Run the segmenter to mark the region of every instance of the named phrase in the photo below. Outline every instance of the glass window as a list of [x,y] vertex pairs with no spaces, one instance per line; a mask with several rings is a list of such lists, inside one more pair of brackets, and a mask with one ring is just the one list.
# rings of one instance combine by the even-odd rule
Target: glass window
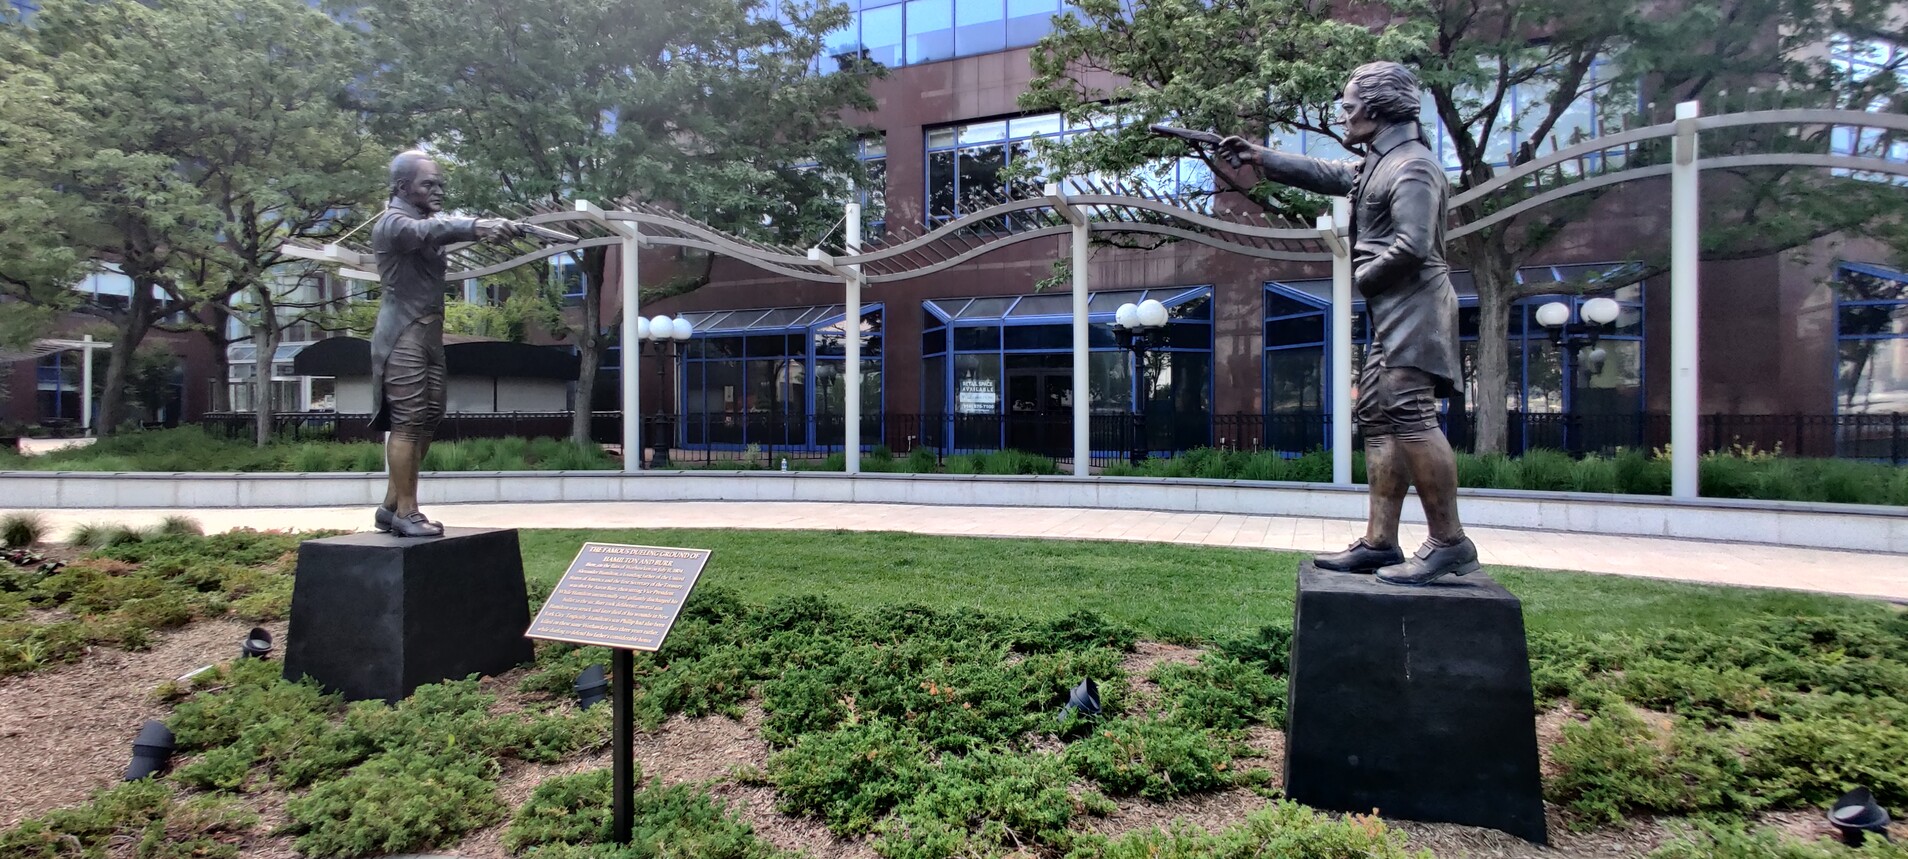
[[906,4],[906,63],[913,64],[951,58],[954,54],[953,10],[951,0],[909,0]]
[[1062,131],[1062,117],[1058,114],[1042,114],[1034,116],[1016,118],[1009,121],[1009,135],[1014,138],[1059,135]]
[[956,351],[997,350],[1000,345],[1000,327],[991,325],[974,327],[963,326],[954,329],[953,345]]
[[998,414],[1000,405],[1000,377],[1001,371],[1000,356],[993,354],[966,354],[955,356],[954,395],[954,411],[961,414]]
[[958,171],[959,211],[965,213],[987,206],[983,201],[1003,190],[1003,184],[999,177],[1001,170],[1006,166],[1007,150],[1003,144],[975,147],[969,147],[959,150]]
[[1004,120],[969,124],[955,129],[960,145],[968,145],[998,142],[1004,141],[1007,137],[1008,122]]
[[1212,353],[1203,351],[1154,352],[1147,356],[1147,370],[1144,377],[1146,416],[1146,432],[1149,446],[1157,450],[1185,450],[1210,444],[1212,398]]
[[1007,350],[1040,350],[1065,351],[1071,349],[1071,325],[1014,325],[1005,327],[1003,335],[1003,348]]
[[854,15],[840,28],[823,36],[823,50],[825,55],[832,58],[852,57],[858,53],[860,45],[858,22],[859,15]]
[[956,190],[955,177],[955,164],[956,156],[953,151],[932,152],[928,156],[928,206],[930,220],[952,215],[955,211]]
[[1089,409],[1096,412],[1115,411],[1124,413],[1131,411],[1131,354],[1124,351],[1098,351],[1089,354]]
[[1013,308],[1010,316],[1017,317],[1051,315],[1070,315],[1072,311],[1072,299],[1070,294],[1043,294],[1024,296]]
[[902,64],[903,26],[903,8],[900,4],[881,8],[867,9],[858,14],[861,20],[861,47],[867,52],[869,59],[884,66],[897,66]]
[[1326,325],[1325,314],[1315,313],[1301,316],[1278,319],[1266,323],[1265,345],[1268,349],[1284,346],[1324,342],[1326,338]]
[[922,346],[923,355],[930,355],[945,352],[948,348],[948,337],[946,328],[934,328],[923,333]]
[[1320,346],[1273,350],[1268,356],[1268,379],[1267,410],[1271,414],[1323,413],[1326,408],[1323,397],[1325,365],[1325,348]]
[[1052,31],[1051,18],[1061,11],[1061,3],[1056,0],[1006,0],[1007,21],[1006,32],[1007,47],[1019,47],[1032,45]]
[[948,412],[947,391],[947,359],[945,355],[926,358],[923,365],[923,395],[922,410],[924,414],[935,415]]
[[960,318],[964,319],[977,318],[999,318],[1005,313],[1015,300],[1011,297],[976,298],[960,311]]
[[1837,383],[1837,389],[1840,411],[1846,414],[1896,413],[1908,411],[1908,338],[1885,339],[1845,339],[1840,342]]
[[1266,316],[1271,317],[1292,315],[1320,311],[1319,307],[1290,297],[1275,291],[1267,290]]
[[955,0],[955,51],[961,55],[974,55],[1002,50],[1006,44],[1004,0]]

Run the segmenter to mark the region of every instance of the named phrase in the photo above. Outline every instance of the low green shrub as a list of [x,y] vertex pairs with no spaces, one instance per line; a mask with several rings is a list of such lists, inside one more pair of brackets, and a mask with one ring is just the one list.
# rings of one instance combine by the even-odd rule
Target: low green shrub
[[1090,790],[1076,797],[1068,789],[1070,771],[1058,757],[1050,754],[1023,755],[982,749],[967,755],[946,757],[931,772],[923,789],[902,804],[876,828],[875,851],[887,859],[951,859],[957,857],[997,855],[1011,847],[1027,848],[1036,845],[1065,850],[1075,839],[1070,823],[1081,813],[1107,814],[1114,810],[1113,802]]
[[1109,720],[1088,738],[1069,747],[1064,757],[1076,773],[1097,783],[1109,793],[1122,796],[1136,795],[1159,802],[1183,795],[1217,789],[1231,784],[1230,766],[1234,744],[1210,730],[1165,720],[1127,718]]
[[132,855],[145,859],[233,859],[240,855],[240,846],[257,822],[257,816],[211,796],[180,802],[164,782],[149,779],[118,785],[95,793],[86,803],[25,820],[0,833],[0,855],[12,859],[63,859],[74,856]]
[[931,449],[922,447],[910,451],[904,462],[903,470],[909,473],[933,473],[938,471],[939,465],[935,452]]
[[1164,662],[1152,674],[1164,695],[1166,718],[1192,726],[1224,730],[1238,730],[1253,724],[1269,724],[1282,729],[1284,725],[1287,685],[1284,677],[1274,677],[1258,665],[1219,654],[1207,654],[1195,665]]
[[929,760],[919,737],[889,719],[851,722],[830,732],[805,735],[791,748],[774,755],[768,763],[767,776],[777,789],[784,812],[815,815],[839,835],[852,836],[870,832],[878,821],[902,803],[917,795],[929,781]]
[[1858,856],[1862,859],[1908,859],[1908,846],[1873,838],[1867,840],[1859,852],[1825,840],[1810,842],[1799,841],[1787,833],[1768,828],[1750,830],[1741,824],[1699,823],[1689,831],[1674,838],[1649,855],[1650,859],[1847,859]]
[[507,811],[496,792],[497,764],[491,759],[467,749],[412,747],[378,755],[335,780],[318,783],[306,794],[292,798],[285,807],[298,851],[308,856],[353,857],[421,851],[449,843],[464,834],[503,820]]
[[1242,823],[1218,832],[1207,832],[1179,823],[1170,828],[1142,830],[1072,852],[1070,859],[1271,859],[1433,859],[1429,850],[1408,850],[1404,836],[1391,830],[1375,816],[1355,815],[1336,817],[1318,812],[1294,802],[1280,801],[1249,814]]
[[1726,734],[1713,734],[1691,723],[1677,720],[1667,730],[1653,727],[1626,706],[1617,706],[1591,717],[1587,722],[1564,724],[1561,742],[1551,750],[1557,771],[1545,788],[1550,799],[1566,806],[1577,816],[1573,824],[1618,823],[1629,813],[1646,812],[1682,814],[1749,810],[1753,800],[1741,792],[1744,766]]
[[627,857],[645,859],[656,857],[693,857],[711,859],[768,859],[782,854],[755,835],[750,825],[736,818],[702,790],[686,785],[644,784],[639,768],[633,776],[639,787],[631,798],[632,833],[628,844],[611,845],[612,771],[602,770],[548,779],[535,789],[505,834],[504,843],[514,852],[536,857]]

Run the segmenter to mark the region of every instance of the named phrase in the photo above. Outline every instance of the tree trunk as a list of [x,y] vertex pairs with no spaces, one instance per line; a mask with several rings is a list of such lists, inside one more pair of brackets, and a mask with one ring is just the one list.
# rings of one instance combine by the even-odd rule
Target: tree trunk
[[1477,356],[1474,449],[1476,453],[1503,453],[1507,450],[1508,321],[1512,289],[1515,283],[1513,266],[1499,251],[1484,245],[1471,255],[1479,306],[1478,352]]
[[257,347],[254,360],[255,376],[255,392],[253,404],[255,413],[255,442],[258,447],[266,447],[270,442],[273,434],[275,407],[272,382],[272,368],[280,332],[269,305],[262,311],[261,322],[253,327],[254,331],[253,337]]
[[[601,335],[600,312],[606,255],[601,249],[592,249],[584,254],[583,264],[584,294],[582,304],[583,318],[578,339],[580,366],[571,437],[577,444],[587,444],[592,440],[593,395],[603,342]],[[639,416],[630,413],[625,403],[622,417],[625,421],[638,420]],[[641,451],[624,451],[624,457],[641,456]]]
[[223,306],[213,302],[210,308],[211,320],[205,334],[210,345],[213,368],[212,378],[213,383],[209,392],[209,412],[229,412],[233,409],[230,394],[230,371],[228,349],[230,342],[227,332],[230,316]]
[[113,436],[125,418],[125,389],[134,353],[150,329],[154,316],[154,302],[151,283],[134,276],[128,310],[118,328],[116,339],[111,349],[98,409],[94,415],[97,436]]

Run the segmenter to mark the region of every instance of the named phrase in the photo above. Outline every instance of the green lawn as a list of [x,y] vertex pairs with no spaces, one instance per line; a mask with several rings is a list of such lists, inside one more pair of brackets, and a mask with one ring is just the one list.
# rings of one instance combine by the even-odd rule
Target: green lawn
[[[887,532],[654,529],[605,531],[541,530],[521,532],[529,580],[553,586],[584,541],[713,549],[701,583],[731,588],[753,603],[790,595],[820,595],[856,608],[915,602],[946,608],[961,606],[1038,618],[1058,617],[1080,609],[1091,609],[1138,628],[1148,636],[1170,641],[1206,641],[1247,633],[1271,621],[1290,620],[1300,553],[1124,542],[958,538]],[[1524,601],[1527,625],[1534,631],[1611,632],[1673,628],[1718,628],[1749,615],[1849,614],[1879,616],[1894,610],[1882,603],[1792,592],[1682,584],[1600,575],[1492,567],[1490,572]]]

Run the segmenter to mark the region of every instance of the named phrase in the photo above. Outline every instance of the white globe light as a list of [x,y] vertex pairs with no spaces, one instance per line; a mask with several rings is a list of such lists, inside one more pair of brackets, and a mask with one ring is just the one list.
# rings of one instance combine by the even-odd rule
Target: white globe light
[[1620,305],[1613,299],[1606,297],[1597,297],[1585,302],[1580,309],[1582,317],[1593,324],[1602,325],[1614,322],[1620,314]]
[[1141,325],[1148,328],[1165,326],[1169,318],[1168,310],[1159,301],[1150,299],[1138,304],[1138,320]]
[[1535,317],[1539,324],[1549,328],[1556,328],[1561,327],[1569,321],[1570,313],[1569,307],[1565,303],[1552,301],[1541,306],[1535,311]]
[[667,315],[656,315],[649,320],[649,329],[651,338],[658,341],[669,339],[673,330],[673,319]]
[[671,334],[676,341],[688,341],[693,335],[693,325],[689,320],[679,317],[673,321]]
[[1138,326],[1139,314],[1138,306],[1132,303],[1126,303],[1118,307],[1115,314],[1115,321],[1117,326],[1130,330]]
[[648,318],[638,317],[636,321],[636,340],[643,341],[650,339],[650,324]]

